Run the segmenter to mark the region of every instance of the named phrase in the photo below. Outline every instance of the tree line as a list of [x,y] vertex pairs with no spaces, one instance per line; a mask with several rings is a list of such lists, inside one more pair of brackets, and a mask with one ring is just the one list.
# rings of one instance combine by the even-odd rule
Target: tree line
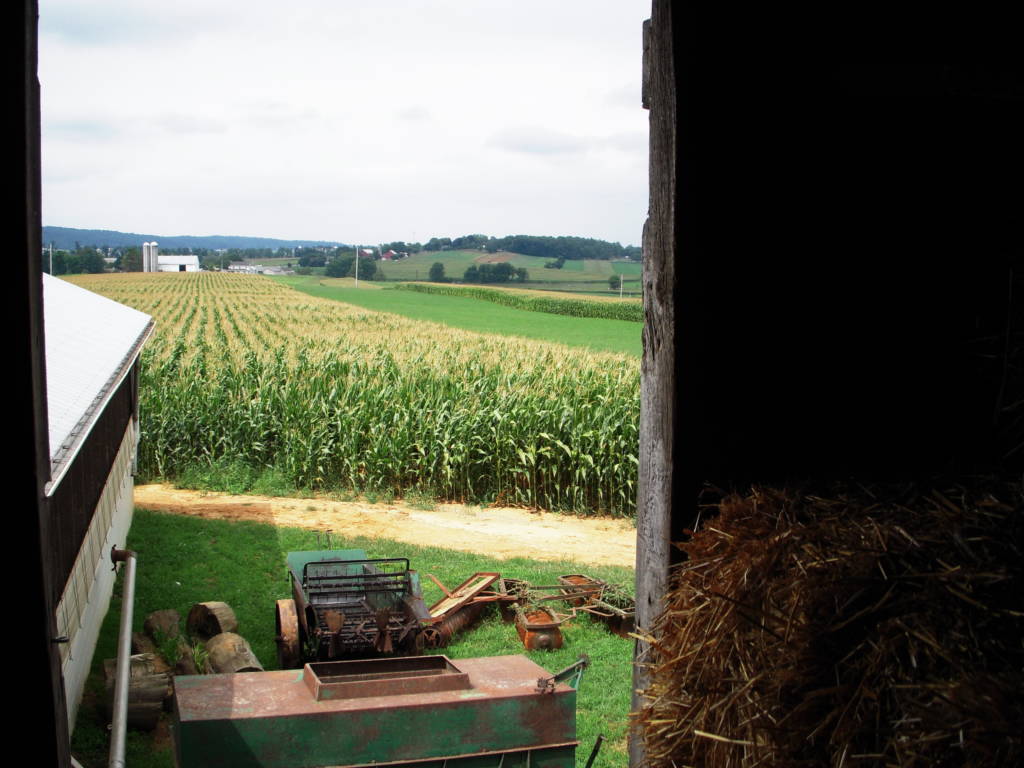
[[619,243],[589,238],[562,236],[511,235],[500,238],[491,237],[481,234],[472,234],[454,238],[431,238],[422,248],[427,251],[452,250],[482,250],[493,253],[503,251],[555,259],[629,259],[640,260],[642,249],[636,246],[623,246]]

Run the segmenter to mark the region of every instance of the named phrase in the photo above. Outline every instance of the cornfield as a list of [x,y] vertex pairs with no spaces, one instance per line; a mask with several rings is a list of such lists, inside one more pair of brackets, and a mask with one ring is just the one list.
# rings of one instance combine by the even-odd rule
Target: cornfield
[[144,476],[172,480],[197,467],[239,462],[259,471],[271,468],[297,489],[418,494],[471,503],[501,503],[583,513],[631,515],[635,512],[639,407],[639,364],[635,359],[519,339],[476,334],[311,297],[261,277],[218,273],[141,274],[76,276],[75,283],[155,316],[158,331],[143,353],[140,380],[141,439],[138,466]]
[[446,295],[480,299],[519,309],[578,317],[598,318],[639,322],[643,322],[643,305],[639,300],[604,297],[571,298],[547,295],[540,291],[507,290],[503,288],[415,283],[400,283],[393,287],[397,289],[439,295]]

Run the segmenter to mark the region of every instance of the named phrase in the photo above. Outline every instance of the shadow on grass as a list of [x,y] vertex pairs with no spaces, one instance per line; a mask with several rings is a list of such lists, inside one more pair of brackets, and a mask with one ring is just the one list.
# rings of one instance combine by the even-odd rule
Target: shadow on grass
[[[290,595],[284,560],[287,552],[322,548],[315,531],[274,527],[266,524],[205,519],[137,510],[127,545],[139,554],[133,628],[139,632],[148,613],[172,607],[184,618],[195,602],[218,600],[232,605],[239,623],[239,630],[266,669],[276,669],[274,608],[276,600]],[[563,627],[565,646],[556,652],[525,651],[512,624],[504,624],[495,611],[440,652],[454,658],[523,654],[553,673],[586,652],[592,661],[580,688],[577,706],[578,749],[576,763],[582,767],[599,732],[608,739],[595,766],[625,766],[626,719],[630,700],[632,642],[613,635],[584,614]],[[518,558],[506,560],[431,546],[415,546],[389,540],[344,536],[344,530],[332,533],[332,549],[356,548],[365,550],[369,557],[408,557],[412,567],[421,574],[427,606],[441,598],[442,592],[425,574],[432,573],[450,589],[477,571],[500,571],[503,576],[525,579],[535,585],[555,583],[559,575],[582,572],[633,588],[633,569],[610,566],[591,566],[569,561],[547,562]],[[85,768],[107,765],[108,735],[103,706],[102,660],[116,656],[121,588],[119,577],[93,660],[91,674],[72,740],[72,751]],[[171,742],[165,724],[154,733],[129,732],[127,762],[133,768],[169,768],[174,765]]]

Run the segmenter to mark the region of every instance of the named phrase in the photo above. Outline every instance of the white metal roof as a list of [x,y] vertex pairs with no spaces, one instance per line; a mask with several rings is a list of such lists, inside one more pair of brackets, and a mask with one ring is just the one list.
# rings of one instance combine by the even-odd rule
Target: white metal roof
[[146,314],[58,278],[43,273],[43,294],[47,395],[51,468],[51,489],[55,487],[111,395],[126,375],[152,330],[152,318]]

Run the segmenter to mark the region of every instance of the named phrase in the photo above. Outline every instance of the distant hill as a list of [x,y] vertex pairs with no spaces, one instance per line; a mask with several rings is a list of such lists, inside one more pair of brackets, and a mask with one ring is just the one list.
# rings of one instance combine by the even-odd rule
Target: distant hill
[[127,233],[118,231],[82,229],[51,226],[43,226],[42,243],[48,246],[51,242],[55,248],[69,250],[75,248],[76,242],[81,246],[111,247],[140,246],[145,242],[157,241],[162,248],[200,248],[211,249],[282,248],[320,246],[336,247],[345,244],[334,241],[304,240],[285,240],[272,238],[216,235],[204,236],[163,236],[150,234]]

